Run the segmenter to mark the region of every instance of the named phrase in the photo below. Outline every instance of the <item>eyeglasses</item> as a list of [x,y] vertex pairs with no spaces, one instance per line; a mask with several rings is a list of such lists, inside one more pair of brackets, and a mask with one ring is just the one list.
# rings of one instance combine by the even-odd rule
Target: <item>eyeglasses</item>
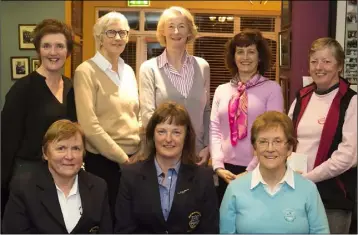
[[279,139],[277,139],[275,140],[271,142],[270,142],[266,140],[259,140],[256,142],[258,147],[262,150],[265,150],[269,148],[269,144],[272,143],[273,148],[278,149],[282,147],[288,143],[288,141],[284,141]]
[[108,30],[104,33],[106,34],[108,38],[115,38],[117,34],[119,35],[121,39],[127,38],[128,36],[128,32],[130,31],[124,30],[118,30],[120,31],[112,30]]

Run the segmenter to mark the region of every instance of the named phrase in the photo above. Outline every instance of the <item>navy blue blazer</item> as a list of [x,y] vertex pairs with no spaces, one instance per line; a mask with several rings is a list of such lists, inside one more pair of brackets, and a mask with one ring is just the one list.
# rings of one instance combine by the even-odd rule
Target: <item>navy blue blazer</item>
[[[58,198],[56,186],[46,164],[40,164],[36,171],[26,173],[16,178],[11,185],[10,197],[5,209],[3,220],[3,233],[7,233],[66,234],[68,233],[65,224]],[[78,174],[78,183],[82,206],[82,216],[71,233],[74,234],[100,233],[112,233],[113,229],[113,221],[110,214],[108,201],[107,188],[106,184],[104,180],[87,172],[81,170]]]
[[130,165],[123,166],[121,180],[117,200],[115,212],[116,214],[115,233],[145,233],[149,234],[158,233],[209,233],[214,234],[219,233],[219,213],[217,197],[213,180],[213,174],[211,169],[200,167],[193,165],[181,164],[179,171],[172,207],[167,221],[166,222],[162,213],[157,173],[155,168],[154,159]]

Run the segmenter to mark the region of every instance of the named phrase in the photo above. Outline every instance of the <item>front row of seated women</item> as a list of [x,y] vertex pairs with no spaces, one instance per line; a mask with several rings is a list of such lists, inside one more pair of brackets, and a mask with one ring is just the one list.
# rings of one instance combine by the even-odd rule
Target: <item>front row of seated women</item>
[[115,222],[113,226],[108,200],[107,186],[104,180],[81,169],[85,148],[84,135],[79,125],[67,120],[59,120],[52,124],[46,133],[43,142],[43,157],[46,163],[42,163],[33,171],[17,176],[12,185],[10,198],[5,210],[3,221],[3,233],[113,233],[191,233],[294,233],[329,233],[328,223],[323,205],[315,184],[294,172],[285,163],[295,144],[293,124],[287,115],[272,110],[259,116],[253,124],[251,141],[259,160],[259,166],[253,171],[231,182],[226,192],[220,209],[220,213],[211,170],[196,164],[195,145],[195,133],[187,111],[182,105],[167,101],[158,107],[149,121],[146,134],[147,159],[124,167],[115,209]]

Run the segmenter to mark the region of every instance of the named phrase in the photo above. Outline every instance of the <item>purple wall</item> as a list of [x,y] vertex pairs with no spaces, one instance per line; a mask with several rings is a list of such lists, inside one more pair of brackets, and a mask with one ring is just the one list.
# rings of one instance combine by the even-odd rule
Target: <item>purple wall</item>
[[289,103],[291,104],[295,97],[296,92],[302,87],[302,76],[309,76],[308,52],[312,42],[317,38],[329,36],[329,0],[313,1],[306,1],[294,0],[292,3],[292,19],[291,30],[292,34],[291,43],[291,66],[290,71],[282,71],[282,74],[287,75],[290,79],[290,92]]

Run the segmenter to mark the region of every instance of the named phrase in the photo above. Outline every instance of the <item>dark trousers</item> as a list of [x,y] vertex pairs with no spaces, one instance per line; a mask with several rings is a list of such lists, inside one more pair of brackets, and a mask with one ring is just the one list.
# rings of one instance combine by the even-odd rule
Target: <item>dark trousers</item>
[[87,151],[86,156],[84,159],[85,165],[85,170],[105,180],[107,184],[108,189],[109,205],[113,222],[115,219],[115,213],[114,215],[116,199],[118,191],[120,180],[121,173],[118,163],[114,162],[103,156],[99,154],[94,154]]
[[[219,179],[219,185],[217,188],[218,199],[219,205],[220,205],[227,187],[228,184],[220,177],[218,177]],[[232,172],[232,173],[236,175],[246,171],[247,166],[242,166],[234,165],[226,163],[224,165],[226,170],[228,170]]]

